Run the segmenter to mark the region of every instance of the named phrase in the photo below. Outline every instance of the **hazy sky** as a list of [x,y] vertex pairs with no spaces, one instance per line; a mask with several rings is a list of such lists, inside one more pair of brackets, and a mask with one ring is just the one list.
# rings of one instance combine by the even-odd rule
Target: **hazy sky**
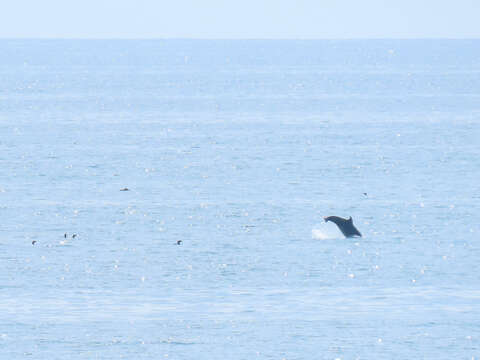
[[79,1],[57,0],[16,0],[2,2],[0,14],[0,38],[221,38],[294,38],[299,39],[322,38],[480,38],[480,0],[266,0],[173,0],[169,1],[155,0],[83,0]]

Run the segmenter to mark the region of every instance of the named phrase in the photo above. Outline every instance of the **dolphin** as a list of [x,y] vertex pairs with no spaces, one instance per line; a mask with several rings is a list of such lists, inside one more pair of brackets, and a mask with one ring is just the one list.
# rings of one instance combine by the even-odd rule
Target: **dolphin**
[[344,235],[346,237],[352,237],[357,236],[361,237],[362,235],[358,230],[353,224],[352,217],[349,217],[349,219],[345,219],[337,216],[327,216],[329,217],[324,217],[325,222],[332,221],[330,222],[334,222]]

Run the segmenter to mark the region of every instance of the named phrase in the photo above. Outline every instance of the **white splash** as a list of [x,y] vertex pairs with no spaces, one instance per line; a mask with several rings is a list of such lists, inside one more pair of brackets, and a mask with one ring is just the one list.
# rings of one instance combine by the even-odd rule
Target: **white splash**
[[341,233],[335,225],[330,223],[323,223],[325,224],[315,225],[315,226],[312,230],[312,238],[315,239],[320,240],[335,239],[342,238],[342,234]]

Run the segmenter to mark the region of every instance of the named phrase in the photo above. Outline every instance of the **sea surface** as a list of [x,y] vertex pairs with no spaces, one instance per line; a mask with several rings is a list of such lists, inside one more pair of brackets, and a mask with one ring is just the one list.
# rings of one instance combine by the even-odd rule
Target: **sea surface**
[[[8,359],[402,359],[480,359],[480,40],[253,41],[145,40],[0,40],[0,359]],[[364,237],[345,239],[334,224],[322,221],[328,215],[351,217]]]

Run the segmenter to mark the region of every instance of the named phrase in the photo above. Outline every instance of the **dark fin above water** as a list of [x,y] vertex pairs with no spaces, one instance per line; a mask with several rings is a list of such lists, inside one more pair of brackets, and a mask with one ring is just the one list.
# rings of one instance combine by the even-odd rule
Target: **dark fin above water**
[[361,237],[362,235],[359,231],[353,224],[352,216],[348,218],[350,219],[346,219],[336,216],[327,216],[329,217],[324,217],[325,222],[331,221],[331,222],[335,223],[342,233],[343,233],[345,237],[352,237],[357,236]]

